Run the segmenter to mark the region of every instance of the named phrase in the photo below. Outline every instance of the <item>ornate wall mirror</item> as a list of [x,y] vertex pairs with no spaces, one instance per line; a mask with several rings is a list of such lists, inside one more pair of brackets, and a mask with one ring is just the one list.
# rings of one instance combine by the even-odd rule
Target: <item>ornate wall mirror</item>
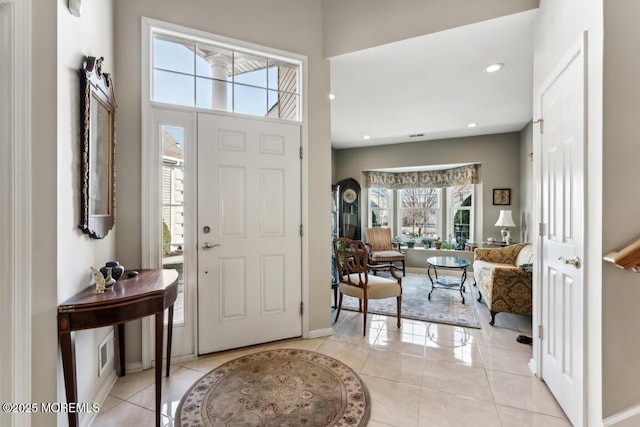
[[81,221],[79,228],[85,233],[96,239],[104,238],[115,223],[115,115],[116,105],[112,80],[109,74],[102,72],[103,58],[87,57],[84,62],[81,71],[81,117],[83,130],[81,172]]

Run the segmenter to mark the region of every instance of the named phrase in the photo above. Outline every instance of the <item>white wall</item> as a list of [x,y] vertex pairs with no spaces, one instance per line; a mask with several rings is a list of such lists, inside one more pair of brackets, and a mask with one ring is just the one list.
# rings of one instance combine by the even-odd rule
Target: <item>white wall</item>
[[[82,16],[76,18],[68,12],[66,0],[58,0],[57,49],[57,167],[57,202],[58,304],[90,285],[92,277],[89,266],[99,267],[115,258],[115,229],[103,239],[92,239],[78,229],[80,221],[80,172],[82,139],[80,80],[78,73],[85,56],[105,57],[103,72],[113,72],[115,68],[113,41],[113,0],[83,1]],[[76,363],[79,401],[96,402],[100,391],[110,386],[116,376],[111,366],[98,378],[98,346],[113,328],[102,328],[76,332],[75,339],[77,356]],[[59,375],[60,400],[64,402],[63,376]],[[117,87],[118,77],[114,72],[112,76]],[[88,414],[82,413],[80,417],[81,424]],[[59,418],[66,420],[66,414],[60,414]]]
[[[113,234],[103,241],[94,240],[82,234],[78,228],[80,213],[80,112],[79,95],[80,81],[77,71],[81,66],[83,55],[104,55],[109,67],[113,67],[112,18],[112,0],[99,0],[84,3],[82,18],[72,17],[67,10],[67,1],[34,0],[33,5],[32,109],[33,171],[32,230],[33,271],[32,402],[53,402],[66,401],[63,384],[56,325],[57,305],[90,284],[89,265],[102,265],[115,256],[115,238]],[[109,331],[103,329],[76,333],[78,387],[79,401],[96,402],[98,392],[109,380],[108,376],[97,377],[97,345]],[[32,426],[50,426],[56,424],[56,414],[38,413],[32,417]],[[67,425],[66,414],[58,414],[58,425]]]
[[384,0],[322,0],[323,42],[324,54],[327,58],[355,51],[469,24],[520,12],[538,7],[538,0],[487,0],[479,1],[457,0],[403,0],[401,4]]
[[[602,341],[601,327],[603,312],[601,304],[602,300],[602,182],[603,178],[602,165],[602,150],[603,146],[602,131],[602,0],[541,0],[534,38],[534,95],[560,59],[570,48],[580,41],[584,30],[588,32],[588,44],[587,53],[588,63],[587,78],[588,84],[587,93],[588,115],[586,122],[588,139],[587,146],[586,194],[587,211],[586,234],[585,238],[586,250],[584,263],[585,287],[585,313],[587,317],[588,329],[586,336],[589,358],[585,363],[586,374],[585,381],[588,391],[586,398],[589,425],[600,425],[602,418],[602,399],[607,393],[602,390]],[[606,316],[626,315],[617,308],[615,314],[611,313]],[[614,399],[615,392],[607,395],[606,399]],[[627,366],[618,366],[617,370],[628,370]],[[534,352],[537,348],[537,341],[534,341]],[[534,312],[534,325],[538,321]],[[534,104],[534,112],[538,110]]]

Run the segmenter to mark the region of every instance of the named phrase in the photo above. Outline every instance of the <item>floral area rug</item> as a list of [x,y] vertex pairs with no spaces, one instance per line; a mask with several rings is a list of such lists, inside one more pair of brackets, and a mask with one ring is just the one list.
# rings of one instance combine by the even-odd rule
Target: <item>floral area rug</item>
[[182,427],[207,426],[363,426],[367,424],[370,414],[370,398],[365,385],[353,370],[339,361],[317,352],[292,349],[280,349],[256,353],[233,360],[211,371],[195,383],[182,399],[176,413],[176,425]]
[[[429,301],[428,294],[431,289],[431,282],[426,274],[418,274],[408,273],[402,279],[402,290],[403,294],[401,312],[403,318],[455,325],[480,329],[480,323],[476,307],[476,302],[471,288],[473,284],[472,273],[468,274],[465,284],[465,304],[463,304],[458,288],[436,288],[433,292]],[[396,316],[397,311],[396,298],[369,300],[369,313]],[[344,295],[343,299],[342,308],[353,311],[358,311],[359,299]],[[459,276],[445,276],[457,279]]]

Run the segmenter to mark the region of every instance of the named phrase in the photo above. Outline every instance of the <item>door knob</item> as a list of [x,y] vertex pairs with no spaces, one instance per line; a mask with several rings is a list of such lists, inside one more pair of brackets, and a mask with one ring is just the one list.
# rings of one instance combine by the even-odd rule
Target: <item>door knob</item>
[[576,268],[580,268],[580,260],[578,256],[575,257],[571,259],[566,259],[563,257],[559,257],[558,260],[568,265],[572,265]]
[[205,242],[202,244],[202,248],[206,250],[216,247],[221,246],[218,244],[214,244],[209,242]]

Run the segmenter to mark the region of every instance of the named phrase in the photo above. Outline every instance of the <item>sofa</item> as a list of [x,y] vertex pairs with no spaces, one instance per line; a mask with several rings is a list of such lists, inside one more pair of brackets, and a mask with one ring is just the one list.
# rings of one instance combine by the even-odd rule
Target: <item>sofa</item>
[[528,315],[532,315],[532,277],[531,268],[533,261],[533,246],[527,242],[499,248],[479,248],[475,250],[473,268],[474,278],[480,294],[478,301],[484,299],[491,313],[490,325],[494,326],[496,313],[510,313]]

